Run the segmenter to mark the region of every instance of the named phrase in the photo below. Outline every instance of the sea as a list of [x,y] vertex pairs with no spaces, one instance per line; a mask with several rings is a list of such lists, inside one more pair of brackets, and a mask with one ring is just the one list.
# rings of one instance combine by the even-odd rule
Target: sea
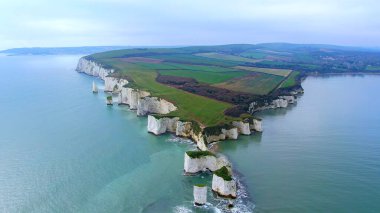
[[[225,155],[232,161],[239,188],[239,199],[234,201],[235,207],[231,209],[226,208],[227,201],[219,198],[211,192],[211,174],[207,173],[187,177],[183,172],[184,151],[196,149],[191,141],[168,134],[157,136],[147,133],[147,117],[137,117],[135,112],[122,105],[106,106],[103,80],[74,71],[80,55],[34,55],[12,56],[0,55],[0,88],[4,93],[0,100],[0,212],[82,212],[86,213],[107,212],[171,212],[175,213],[202,212],[380,212],[380,99],[378,95],[380,88],[380,76],[372,75],[309,77],[302,83],[306,93],[298,98],[298,102],[288,108],[264,111],[256,115],[263,119],[264,132],[242,137],[235,141],[224,141],[213,145],[213,149]],[[206,184],[208,188],[208,204],[202,207],[193,206],[193,184]],[[93,94],[91,90],[93,81],[99,86],[99,93]]]

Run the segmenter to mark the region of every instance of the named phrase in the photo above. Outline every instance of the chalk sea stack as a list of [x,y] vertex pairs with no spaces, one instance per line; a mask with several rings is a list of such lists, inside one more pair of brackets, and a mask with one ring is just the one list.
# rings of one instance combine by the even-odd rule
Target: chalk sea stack
[[106,101],[107,105],[113,105],[113,100],[112,96],[107,96]]
[[194,200],[194,204],[197,205],[203,205],[207,203],[207,186],[200,184],[196,185],[194,185],[193,192]]

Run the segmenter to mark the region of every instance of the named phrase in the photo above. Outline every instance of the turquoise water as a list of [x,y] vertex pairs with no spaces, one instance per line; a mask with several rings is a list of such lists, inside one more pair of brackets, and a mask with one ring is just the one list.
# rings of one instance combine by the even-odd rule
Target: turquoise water
[[[0,88],[3,92],[0,102],[0,212],[215,212],[224,205],[209,192],[210,204],[203,208],[195,208],[192,204],[192,185],[196,183],[210,184],[210,176],[191,177],[183,176],[183,154],[186,150],[194,148],[192,143],[167,135],[156,137],[146,132],[146,118],[139,118],[125,106],[106,107],[104,93],[92,94],[91,85],[94,78],[73,71],[80,56],[0,56],[1,77]],[[380,76],[355,77],[342,76],[327,78],[308,78],[303,84],[306,92],[297,105],[285,110],[269,111],[260,115],[264,120],[264,134],[243,137],[238,141],[225,141],[215,147],[229,156],[247,188],[250,198],[241,200],[237,212],[245,207],[252,208],[250,197],[256,206],[255,212],[378,212],[380,207],[380,100],[376,95],[380,88]]]
[[[210,183],[210,174],[199,177],[183,177],[183,156],[185,151],[194,148],[192,144],[184,140],[178,140],[169,135],[157,137],[146,132],[146,118],[139,118],[125,106],[106,107],[104,93],[92,94],[91,87],[94,78],[74,71],[77,62],[80,56],[15,56],[9,57],[1,56],[0,61],[1,70],[0,89],[4,92],[0,102],[0,212],[172,212],[215,212],[220,201],[213,198],[211,192],[209,198],[210,204],[204,208],[194,208],[192,202],[192,186],[197,183]],[[102,85],[101,81],[97,80],[98,85]]]
[[236,143],[220,143],[219,150],[228,155],[242,174],[256,205],[255,212],[380,212],[380,99],[378,95],[380,88],[380,76],[334,76],[336,77],[316,78],[310,77],[303,82],[305,93],[299,100],[298,104],[288,109],[274,110],[260,114],[264,121],[264,131],[262,135],[247,137]]

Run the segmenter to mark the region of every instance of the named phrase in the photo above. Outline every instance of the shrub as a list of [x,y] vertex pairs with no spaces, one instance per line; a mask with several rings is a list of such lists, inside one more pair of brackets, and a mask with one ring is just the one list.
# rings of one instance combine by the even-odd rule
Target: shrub
[[215,154],[209,151],[187,151],[186,154],[191,158],[199,158],[209,156],[215,156]]
[[226,181],[231,181],[232,179],[232,177],[229,171],[226,166],[224,166],[218,170],[215,171],[214,174],[222,178]]

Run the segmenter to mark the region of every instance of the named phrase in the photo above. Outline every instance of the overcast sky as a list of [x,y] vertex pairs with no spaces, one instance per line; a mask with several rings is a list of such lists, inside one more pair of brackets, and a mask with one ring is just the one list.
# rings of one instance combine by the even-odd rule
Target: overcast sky
[[52,46],[136,45],[193,45],[218,44],[276,42],[309,43],[322,43],[359,46],[380,46],[380,0],[243,0],[59,0],[0,0],[0,49],[17,47]]

